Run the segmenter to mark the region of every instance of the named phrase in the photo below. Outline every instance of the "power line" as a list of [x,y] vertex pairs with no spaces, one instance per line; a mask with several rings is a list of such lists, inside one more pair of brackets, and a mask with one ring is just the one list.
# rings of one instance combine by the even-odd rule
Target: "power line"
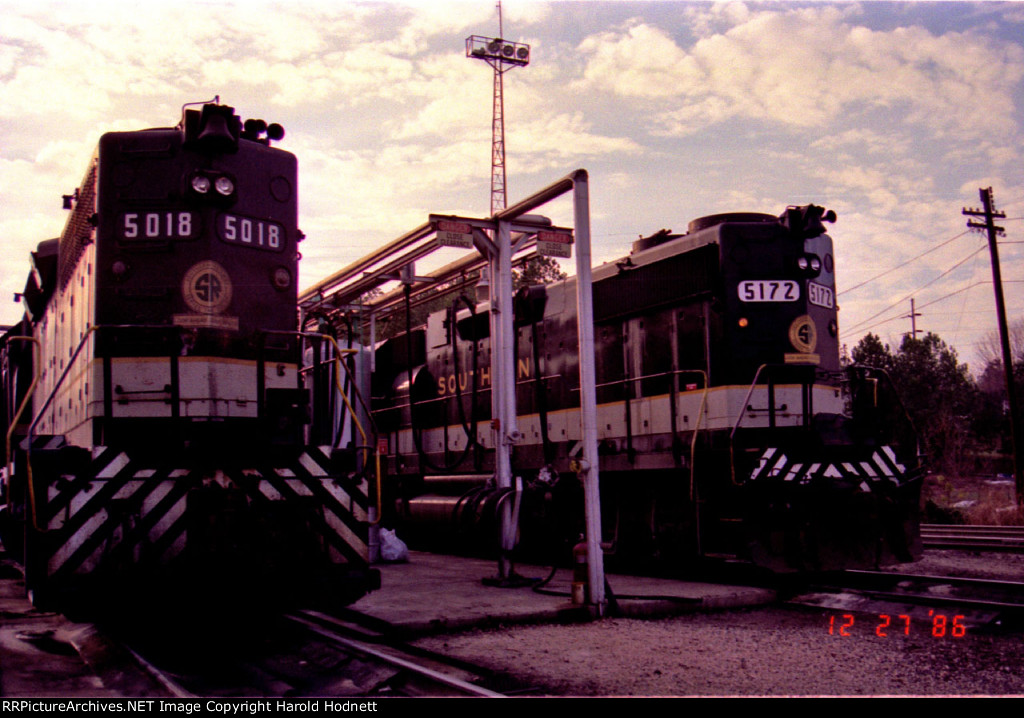
[[929,254],[970,233],[969,231],[965,231],[947,240],[941,244],[931,248],[913,258],[906,261],[854,286],[837,293],[837,297],[853,291],[890,273],[902,268],[919,259]]
[[[967,230],[948,239],[940,244],[933,247],[918,255],[855,285],[837,292],[837,297],[854,291],[891,273],[903,268],[916,261],[946,246],[956,240],[972,232]],[[1005,240],[998,243],[1003,245],[1018,244],[1024,244],[1024,240],[1014,241],[1007,241]],[[1004,221],[1019,221],[1024,220],[1024,217],[1008,218]]]
[[[936,298],[929,302],[918,307],[920,309],[926,309],[934,304],[937,304],[957,295],[983,285],[987,286],[992,283],[987,280],[982,280],[948,293]],[[857,332],[865,332],[897,320],[901,320],[906,319],[906,314],[899,316],[890,316],[890,318],[859,329],[850,329],[845,331],[856,333]],[[986,309],[974,311],[963,311],[958,313],[977,314],[990,314],[992,309]],[[1024,280],[1004,280],[1001,284],[1024,284]],[[869,322],[872,320],[868,319],[863,322]],[[888,311],[883,308],[883,312]]]
[[892,304],[846,331],[853,332],[860,331],[864,325],[898,305],[902,303],[915,294],[925,289],[952,272],[985,249],[983,245],[956,264],[921,287],[907,294]]

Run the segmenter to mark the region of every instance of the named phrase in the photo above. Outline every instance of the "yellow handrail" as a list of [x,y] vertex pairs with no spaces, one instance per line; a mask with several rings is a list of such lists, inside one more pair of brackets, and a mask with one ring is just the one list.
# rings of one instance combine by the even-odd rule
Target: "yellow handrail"
[[[375,461],[376,517],[368,523],[375,525],[380,522],[382,506],[381,485],[380,456],[376,446],[367,444],[367,435],[341,383],[341,370],[349,374],[348,368],[341,360],[342,356],[357,353],[358,349],[342,349],[335,338],[326,334],[300,332],[300,335],[325,339],[331,343],[335,350],[334,363],[340,368],[335,373],[335,381],[336,387],[348,410],[363,442],[361,448],[365,451],[371,451]],[[351,377],[354,383],[355,378]]]

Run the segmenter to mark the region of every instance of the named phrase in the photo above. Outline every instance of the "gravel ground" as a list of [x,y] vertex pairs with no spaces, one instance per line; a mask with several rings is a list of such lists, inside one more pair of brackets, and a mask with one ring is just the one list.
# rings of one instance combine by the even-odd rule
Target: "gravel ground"
[[[1024,643],[1022,634],[970,628],[964,638],[932,637],[929,624],[914,624],[908,637],[895,630],[885,639],[873,634],[878,617],[866,615],[847,638],[829,634],[829,617],[841,618],[840,611],[782,607],[695,615],[663,620],[610,619],[583,625],[518,627],[421,639],[420,645],[510,673],[525,684],[537,687],[537,695],[574,696],[880,695],[1024,695]],[[976,556],[939,551],[911,567],[910,572],[1024,580],[1024,556]]]

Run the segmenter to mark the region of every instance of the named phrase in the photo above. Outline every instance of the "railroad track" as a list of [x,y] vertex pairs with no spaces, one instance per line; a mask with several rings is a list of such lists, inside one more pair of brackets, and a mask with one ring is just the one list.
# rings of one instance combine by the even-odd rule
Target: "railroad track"
[[388,638],[383,631],[353,622],[358,614],[348,611],[348,620],[308,610],[281,615],[247,617],[244,622],[208,620],[195,625],[173,619],[160,628],[161,620],[150,618],[147,626],[123,625],[108,629],[112,639],[132,655],[139,666],[166,691],[166,695],[179,698],[244,696],[273,698],[330,697],[451,696],[499,697],[507,694],[496,689],[508,685],[504,677],[481,667],[440,656]]
[[921,529],[921,536],[925,547],[949,549],[995,551],[1018,553],[1024,553],[1024,527],[1018,526],[953,525],[922,524]]
[[344,650],[395,668],[398,672],[390,682],[390,687],[393,691],[400,683],[403,695],[440,695],[482,697],[501,697],[505,695],[473,681],[490,682],[496,678],[492,672],[474,665],[411,646],[401,641],[389,639],[384,632],[366,630],[348,620],[314,611],[302,611],[288,615],[284,617],[306,630]]

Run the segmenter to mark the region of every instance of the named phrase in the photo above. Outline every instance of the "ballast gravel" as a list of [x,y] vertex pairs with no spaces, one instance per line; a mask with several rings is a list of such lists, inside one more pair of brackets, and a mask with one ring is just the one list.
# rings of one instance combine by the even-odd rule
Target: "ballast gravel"
[[[1024,695],[1024,631],[1000,625],[969,626],[962,637],[954,637],[951,622],[935,632],[927,621],[914,620],[908,630],[894,615],[882,638],[875,631],[884,620],[874,613],[854,615],[854,624],[842,631],[844,611],[780,605],[766,608],[693,615],[657,620],[612,618],[585,624],[521,626],[422,638],[417,644],[510,674],[531,689],[525,695],[570,696],[795,696]],[[916,565],[899,567],[904,572],[1024,580],[1024,557],[993,554],[978,556],[938,551]]]

